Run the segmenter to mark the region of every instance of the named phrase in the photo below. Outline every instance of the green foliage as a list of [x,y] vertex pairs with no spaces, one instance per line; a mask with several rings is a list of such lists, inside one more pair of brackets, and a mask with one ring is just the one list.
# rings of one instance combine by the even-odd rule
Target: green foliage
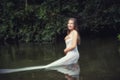
[[41,1],[33,0],[17,0],[19,1],[13,0],[12,1],[6,0],[0,0],[0,40],[14,40],[28,42],[35,42],[50,41],[54,41],[57,37],[55,36],[65,33],[66,27],[66,23],[68,18],[71,17],[75,17],[78,19],[79,23],[79,29],[82,31],[88,30],[89,31],[95,32],[106,31],[104,32],[111,30],[115,32],[116,32],[120,31],[119,25],[120,21],[120,10],[119,3],[118,5],[119,0],[114,1],[98,0],[39,0]]
[[117,36],[120,41],[120,34]]

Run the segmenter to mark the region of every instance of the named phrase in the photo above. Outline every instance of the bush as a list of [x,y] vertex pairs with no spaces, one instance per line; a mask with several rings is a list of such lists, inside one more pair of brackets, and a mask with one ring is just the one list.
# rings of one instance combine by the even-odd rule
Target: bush
[[116,37],[118,37],[118,40],[120,40],[120,34]]
[[13,40],[27,42],[37,42],[48,41],[52,41],[56,40],[57,37],[55,36],[65,33],[66,27],[66,23],[68,18],[71,17],[76,17],[78,20],[79,27],[80,31],[88,31],[98,33],[108,32],[116,32],[116,33],[120,31],[119,25],[120,21],[120,10],[119,3],[118,5],[119,0],[112,1],[100,0],[42,0],[38,1],[34,0],[9,0],[0,0],[0,16],[1,14],[0,21],[0,40],[5,40],[3,41],[9,40]]

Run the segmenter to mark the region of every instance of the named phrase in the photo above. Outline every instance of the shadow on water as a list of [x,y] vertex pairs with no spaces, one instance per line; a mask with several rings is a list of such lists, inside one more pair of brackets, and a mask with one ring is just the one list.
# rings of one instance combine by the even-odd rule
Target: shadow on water
[[[80,59],[78,63],[80,66],[81,71],[80,72],[79,79],[82,80],[120,80],[120,75],[119,77],[120,71],[120,44],[117,43],[119,43],[116,39],[111,37],[112,38],[82,38],[81,42],[82,42],[80,46],[78,46],[80,54]],[[59,43],[54,45],[46,45],[32,44],[28,44],[12,45],[0,46],[0,67],[1,69],[8,68],[12,68],[10,69],[25,67],[40,65],[45,65],[54,61],[64,56],[63,51],[63,50],[65,47],[65,46],[64,42]],[[21,72],[14,73],[8,74],[0,74],[0,80],[41,80],[66,80],[65,78],[69,79],[70,80],[78,80],[76,79],[75,79],[70,75],[64,73],[62,74],[61,75],[62,71],[66,70],[66,72],[70,72],[65,69],[69,68],[68,69],[70,68],[68,67],[63,66],[62,68],[58,67],[51,70],[36,70]],[[74,71],[73,72],[74,74]]]

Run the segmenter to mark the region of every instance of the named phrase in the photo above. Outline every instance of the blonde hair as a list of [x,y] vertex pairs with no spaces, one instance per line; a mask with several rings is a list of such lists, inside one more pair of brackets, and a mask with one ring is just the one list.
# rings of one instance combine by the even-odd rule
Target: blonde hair
[[[80,44],[80,38],[79,31],[78,27],[77,20],[76,18],[69,18],[68,21],[70,20],[74,21],[74,29],[77,31],[78,35],[77,40],[77,44]],[[67,34],[71,33],[70,32],[69,28],[68,30],[67,28]]]

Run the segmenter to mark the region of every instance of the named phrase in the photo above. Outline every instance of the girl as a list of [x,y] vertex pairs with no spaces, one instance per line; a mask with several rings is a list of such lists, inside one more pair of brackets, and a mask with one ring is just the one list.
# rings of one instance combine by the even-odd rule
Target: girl
[[58,66],[63,65],[67,65],[77,63],[79,58],[79,53],[77,48],[77,44],[80,44],[80,37],[78,33],[78,29],[77,26],[78,28],[77,24],[77,20],[75,18],[71,18],[68,20],[67,29],[67,34],[65,38],[66,48],[65,47],[64,52],[66,55],[62,58],[58,60],[53,62],[53,63],[48,64],[46,67]]

